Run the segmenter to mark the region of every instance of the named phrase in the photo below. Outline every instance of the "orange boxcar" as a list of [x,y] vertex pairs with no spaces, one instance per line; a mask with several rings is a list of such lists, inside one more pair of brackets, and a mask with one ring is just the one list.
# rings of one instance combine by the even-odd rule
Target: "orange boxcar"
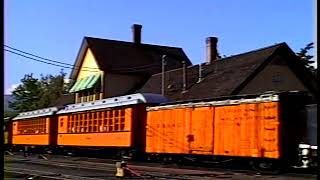
[[215,108],[214,133],[214,154],[216,155],[237,156],[256,157],[279,158],[279,139],[278,129],[279,123],[278,102],[271,102],[269,103],[243,104],[226,106],[219,106]]
[[147,128],[146,152],[161,153],[166,153],[187,154],[191,153],[196,154],[213,154],[213,138],[212,134],[213,130],[213,121],[214,107],[202,107],[200,108],[185,108],[167,109],[156,111],[149,111],[148,114],[147,123],[146,130]]
[[57,121],[55,116],[52,115],[59,109],[55,107],[51,107],[53,108],[49,108],[28,112],[20,113],[17,117],[13,118],[12,125],[12,144],[15,145],[56,145],[56,125]]
[[[147,121],[146,153],[157,154],[157,153],[176,154],[193,154],[246,157],[253,157],[279,159],[284,156],[288,156],[294,155],[294,151],[298,144],[300,139],[300,135],[303,131],[303,127],[299,126],[304,120],[295,117],[301,100],[290,100],[280,101],[280,96],[275,94],[267,96],[257,96],[246,99],[220,100],[206,102],[166,105],[148,108]],[[293,135],[293,139],[287,138]]]

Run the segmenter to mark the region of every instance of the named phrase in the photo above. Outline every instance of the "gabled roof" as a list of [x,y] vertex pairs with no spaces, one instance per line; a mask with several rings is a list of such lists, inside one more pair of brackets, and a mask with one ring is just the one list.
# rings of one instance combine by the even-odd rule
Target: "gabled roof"
[[[145,44],[136,44],[136,43],[120,41],[104,39],[89,37],[84,37],[78,56],[75,63],[75,67],[80,67],[84,56],[88,47],[91,49],[100,69],[109,72],[130,74],[131,73],[145,75],[150,75],[161,72],[162,55],[167,55],[167,64],[166,66],[167,70],[171,69],[175,69],[181,67],[181,62],[182,60],[186,61],[187,65],[191,65],[191,62],[181,48],[164,46]],[[71,79],[75,79],[78,73],[79,69],[74,69],[71,73]]]
[[[182,94],[183,77],[182,68],[166,72],[165,77],[165,96],[173,100],[187,100],[208,98],[238,94],[245,85],[253,78],[271,61],[275,54],[281,53],[286,56],[290,56],[288,61],[288,65],[297,74],[302,78],[308,76],[311,82],[313,81],[301,63],[299,66],[299,62],[293,51],[285,43],[282,43],[233,56],[221,59],[209,64],[202,64],[202,80],[198,83],[199,71],[199,65],[191,66],[187,68],[187,73],[186,77],[187,85],[186,91]],[[137,92],[153,93],[157,93],[161,94],[161,81],[162,77],[161,73],[152,76],[141,89],[137,90]],[[316,88],[314,83],[307,86],[312,90]]]

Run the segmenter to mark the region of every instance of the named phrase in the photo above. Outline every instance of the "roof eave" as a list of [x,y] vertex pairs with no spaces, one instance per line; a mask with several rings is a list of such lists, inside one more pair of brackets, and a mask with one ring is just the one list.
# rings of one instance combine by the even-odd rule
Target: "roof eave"
[[288,47],[286,44],[287,43],[280,43],[278,48],[273,51],[272,54],[269,55],[254,71],[246,78],[229,94],[232,95],[236,95],[240,93],[244,88],[247,84],[248,85],[250,81],[254,79],[254,77],[264,69],[272,60],[279,51],[280,47],[284,46],[286,45]]
[[82,41],[82,43],[78,52],[78,54],[72,70],[70,74],[70,79],[75,80],[78,74],[79,74],[80,68],[81,65],[84,58],[86,52],[88,48],[89,48],[88,43],[86,39],[86,37],[84,37]]

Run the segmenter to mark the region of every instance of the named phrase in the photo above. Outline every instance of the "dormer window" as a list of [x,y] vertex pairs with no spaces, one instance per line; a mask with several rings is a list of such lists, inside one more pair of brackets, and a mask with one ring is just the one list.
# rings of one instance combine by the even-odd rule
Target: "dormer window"
[[94,73],[96,74],[92,74],[85,77],[77,80],[76,82],[72,87],[69,92],[72,93],[76,93],[76,96],[75,103],[79,103],[93,101],[98,100],[102,98],[100,90],[101,88],[101,82],[100,84],[101,78],[101,74],[99,73]]

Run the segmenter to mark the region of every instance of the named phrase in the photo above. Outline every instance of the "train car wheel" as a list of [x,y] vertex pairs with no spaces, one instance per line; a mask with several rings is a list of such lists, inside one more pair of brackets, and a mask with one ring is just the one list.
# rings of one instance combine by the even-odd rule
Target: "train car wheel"
[[277,162],[269,161],[253,161],[250,163],[252,168],[262,174],[272,174],[270,175],[280,174],[282,171],[281,167]]

